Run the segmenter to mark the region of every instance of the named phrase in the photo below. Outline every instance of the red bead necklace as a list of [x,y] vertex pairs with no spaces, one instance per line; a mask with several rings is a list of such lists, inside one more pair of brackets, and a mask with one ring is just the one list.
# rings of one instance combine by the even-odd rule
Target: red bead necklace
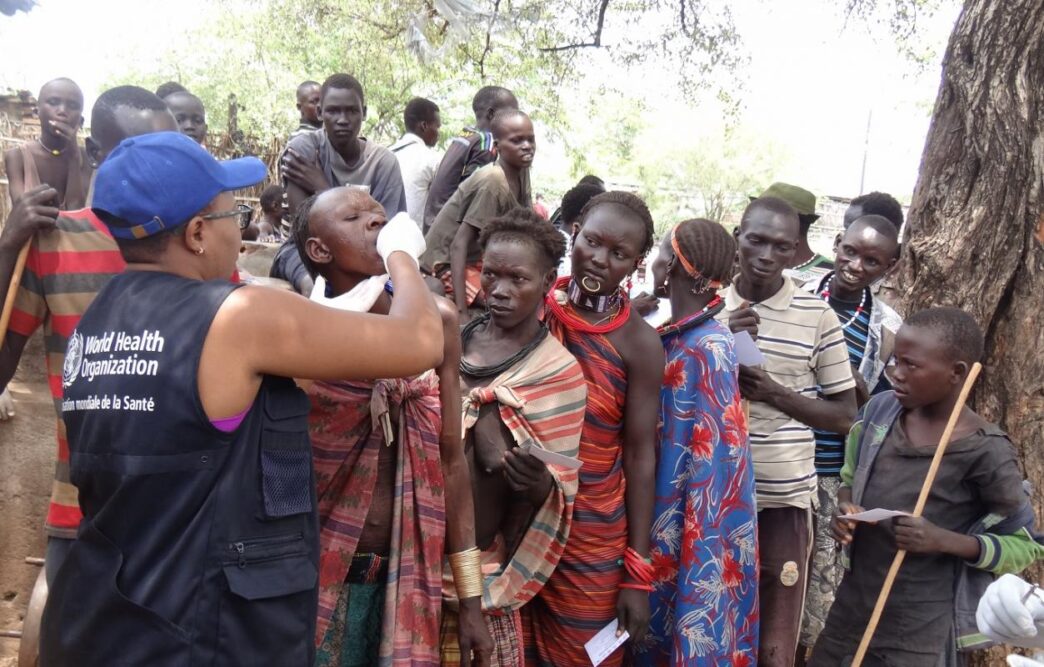
[[704,308],[676,322],[669,322],[662,325],[657,328],[657,333],[662,337],[673,334],[691,327],[713,317],[723,306],[723,299],[719,296],[715,296]]

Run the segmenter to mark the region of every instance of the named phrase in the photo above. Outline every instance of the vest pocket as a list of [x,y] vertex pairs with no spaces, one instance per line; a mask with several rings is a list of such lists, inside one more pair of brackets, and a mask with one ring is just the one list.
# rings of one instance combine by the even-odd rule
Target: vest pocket
[[312,476],[311,448],[307,430],[307,418],[310,406],[306,396],[291,381],[286,381],[286,388],[281,385],[272,387],[265,397],[261,437],[260,458],[264,518],[274,519],[311,512],[313,508],[314,483]]
[[314,644],[318,574],[303,533],[297,532],[231,542],[223,547],[222,568],[228,588],[221,602],[218,623],[217,665],[283,665],[309,667],[314,659]]
[[288,433],[265,430],[262,436],[261,459],[262,487],[264,513],[267,518],[278,518],[310,512],[312,508],[312,463],[308,436],[304,433]]
[[309,590],[315,587],[317,579],[317,571],[309,557],[302,532],[231,542],[228,546],[228,556],[223,562],[223,568],[231,592],[247,600],[256,600],[282,596]]

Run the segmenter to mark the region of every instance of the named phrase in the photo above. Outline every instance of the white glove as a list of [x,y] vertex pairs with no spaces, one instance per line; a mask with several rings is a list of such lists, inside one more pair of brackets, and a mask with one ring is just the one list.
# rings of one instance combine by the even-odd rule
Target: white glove
[[976,618],[978,630],[995,641],[1025,647],[1044,647],[1044,634],[1038,632],[1038,623],[1044,620],[1044,602],[1039,596],[1044,595],[1044,591],[1034,591],[1032,585],[1011,574],[1005,574],[989,586],[977,606]]
[[1044,663],[1040,662],[1037,660],[1022,656],[1016,655],[1009,655],[1006,660],[1008,667],[1044,667]]
[[0,421],[7,421],[15,416],[15,408],[14,401],[7,388],[0,393]]
[[387,270],[388,259],[393,252],[402,251],[409,255],[419,267],[419,258],[426,248],[424,237],[417,225],[406,213],[399,213],[389,220],[380,231],[377,240],[377,251],[384,261]]

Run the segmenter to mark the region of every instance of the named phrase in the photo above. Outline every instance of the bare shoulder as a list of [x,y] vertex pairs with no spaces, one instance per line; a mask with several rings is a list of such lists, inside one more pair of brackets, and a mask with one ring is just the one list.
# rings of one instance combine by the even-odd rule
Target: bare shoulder
[[16,146],[4,151],[3,156],[4,162],[8,172],[11,170],[11,166],[16,165],[20,166],[22,163],[22,155],[19,147]]
[[433,295],[438,310],[441,317],[444,328],[459,327],[459,317],[456,305],[446,297],[437,295]]
[[441,376],[453,379],[452,385],[459,384],[458,370],[461,356],[461,342],[458,312],[455,303],[442,296],[434,296],[436,306],[441,318],[443,327],[443,360],[437,367]]
[[657,351],[662,353],[662,344],[659,335],[654,328],[645,321],[637,311],[632,311],[627,324],[625,328],[631,331],[636,344],[640,349]]
[[282,313],[282,308],[295,306],[308,300],[296,293],[285,290],[270,287],[251,285],[244,285],[232,291],[225,300],[220,309],[224,316],[231,316],[236,318],[248,317],[254,320],[267,319],[279,320],[284,318],[275,314]]
[[656,332],[636,311],[632,310],[627,323],[619,329],[618,350],[628,366],[638,369],[654,368],[656,363],[662,365],[664,357],[663,347],[659,336]]

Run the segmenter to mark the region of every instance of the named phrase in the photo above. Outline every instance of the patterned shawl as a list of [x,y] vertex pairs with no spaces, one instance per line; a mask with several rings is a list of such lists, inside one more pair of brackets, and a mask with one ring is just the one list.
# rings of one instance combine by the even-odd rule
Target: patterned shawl
[[[476,424],[482,404],[498,403],[500,417],[519,447],[530,445],[570,457],[577,457],[586,404],[586,385],[581,369],[571,354],[553,337],[547,336],[542,343],[527,356],[492,380],[488,385],[470,390],[463,399],[463,428],[465,433]],[[556,484],[543,505],[539,508],[511,558],[505,565],[486,575],[484,585],[483,609],[487,614],[517,610],[539,592],[556,566],[567,540],[572,520],[573,505],[578,483],[577,471],[548,466]],[[455,606],[455,591],[450,577],[446,579],[443,594],[451,606]]]
[[[310,427],[318,490],[320,533],[320,591],[316,643],[322,642],[370,508],[376,480],[379,448],[396,441],[397,455],[392,537],[380,649],[380,665],[438,665],[440,598],[445,531],[445,498],[439,450],[441,423],[438,377],[432,370],[415,378],[364,382],[315,383],[308,389],[312,404]],[[388,406],[400,406],[398,430],[393,430]]]

